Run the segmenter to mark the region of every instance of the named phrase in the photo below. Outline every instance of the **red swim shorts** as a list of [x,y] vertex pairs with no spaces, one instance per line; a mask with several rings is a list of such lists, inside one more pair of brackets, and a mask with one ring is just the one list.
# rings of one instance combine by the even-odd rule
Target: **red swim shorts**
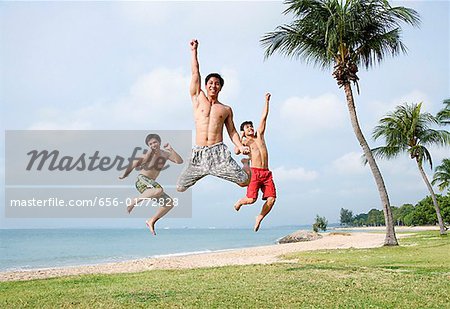
[[272,173],[269,169],[255,168],[252,167],[251,170],[252,171],[251,180],[247,188],[247,192],[246,196],[249,198],[257,199],[258,195],[258,191],[260,188],[263,193],[263,200],[265,200],[269,197],[273,197],[276,198],[276,189],[273,180]]

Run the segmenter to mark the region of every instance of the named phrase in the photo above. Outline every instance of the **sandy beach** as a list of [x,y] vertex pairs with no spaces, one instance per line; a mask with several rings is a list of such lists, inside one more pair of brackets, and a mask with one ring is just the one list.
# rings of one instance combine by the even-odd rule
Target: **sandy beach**
[[[433,230],[439,230],[439,226],[396,226],[395,229],[396,232],[415,232]],[[358,230],[359,231],[377,231],[384,232],[386,228],[384,226],[380,226],[372,227],[368,226],[366,227],[352,227],[348,228],[344,227],[339,227],[333,228],[330,230],[336,231],[349,230],[349,229],[354,231]]]
[[[327,249],[362,248],[372,248],[382,246],[384,241],[384,227],[375,228],[360,228],[361,232],[345,233],[337,231],[333,233],[322,233],[323,237],[314,241],[271,245],[247,248],[178,256],[170,256],[147,258],[120,262],[81,266],[13,271],[0,273],[0,281],[9,281],[39,279],[74,275],[91,274],[106,274],[139,272],[158,269],[183,269],[237,265],[280,263],[287,262],[280,257],[288,253],[304,251]],[[397,232],[412,232],[422,230],[436,229],[438,227],[406,227],[404,228],[396,228]],[[366,230],[378,230],[381,232],[363,232]],[[403,237],[400,233],[397,237]]]
[[[147,258],[119,262],[67,267],[48,268],[14,271],[0,272],[0,281],[10,281],[40,279],[75,275],[129,273],[160,269],[186,269],[235,265],[286,263],[282,256],[286,254],[296,252],[329,249],[362,248],[375,248],[383,245],[385,236],[385,227],[363,227],[359,228],[352,228],[353,231],[358,230],[358,232],[345,232],[346,228],[334,228],[331,233],[323,233],[321,238],[313,241],[263,246],[219,251],[208,253],[204,253],[175,256],[167,256]],[[439,230],[439,226],[419,226],[417,227],[396,227],[396,232],[403,233],[431,230]],[[397,234],[398,239],[410,234]]]

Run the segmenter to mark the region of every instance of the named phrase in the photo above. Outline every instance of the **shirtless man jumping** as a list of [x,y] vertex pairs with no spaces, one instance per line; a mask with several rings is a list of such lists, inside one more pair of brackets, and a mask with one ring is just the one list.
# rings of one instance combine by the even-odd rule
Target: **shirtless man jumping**
[[170,211],[174,207],[172,198],[165,193],[162,187],[156,180],[164,166],[167,160],[179,164],[183,163],[181,156],[173,149],[169,143],[164,144],[164,151],[161,147],[161,139],[159,135],[155,134],[148,134],[145,140],[146,145],[149,147],[147,152],[141,157],[136,159],[127,168],[119,179],[124,179],[135,169],[139,167],[140,171],[135,185],[140,194],[139,196],[132,198],[130,202],[126,207],[129,214],[136,205],[145,200],[156,200],[158,205],[164,205],[159,208],[153,217],[146,221],[147,226],[153,235],[156,235],[154,226],[156,222]]
[[223,142],[223,127],[225,126],[230,137],[235,146],[244,154],[249,153],[249,148],[242,145],[239,135],[234,125],[233,118],[233,113],[231,107],[223,104],[218,100],[218,96],[224,84],[224,80],[219,74],[215,73],[210,74],[205,78],[206,94],[201,88],[201,81],[198,58],[198,41],[193,39],[190,43],[192,56],[191,61],[192,74],[190,88],[190,93],[192,101],[196,131],[196,146],[193,147],[191,158],[185,169],[179,177],[177,185],[177,190],[181,192],[186,190],[206,175],[213,175],[235,183],[241,186],[246,186],[249,180],[250,170],[248,164],[242,169],[231,156],[231,154],[227,147]]
[[[276,191],[272,176],[272,172],[268,169],[268,153],[265,138],[266,122],[269,110],[270,93],[267,93],[265,97],[265,104],[261,120],[257,132],[254,131],[253,123],[250,121],[246,121],[241,124],[240,129],[243,135],[242,140],[243,144],[250,147],[251,175],[250,183],[247,188],[247,193],[245,197],[237,201],[234,206],[237,211],[239,211],[242,205],[252,204],[256,202],[258,195],[258,190],[261,189],[263,193],[263,199],[265,202],[259,215],[257,216],[254,228],[255,232],[259,230],[260,224],[266,215],[271,211],[276,199]],[[240,153],[240,149],[235,149],[236,154]]]

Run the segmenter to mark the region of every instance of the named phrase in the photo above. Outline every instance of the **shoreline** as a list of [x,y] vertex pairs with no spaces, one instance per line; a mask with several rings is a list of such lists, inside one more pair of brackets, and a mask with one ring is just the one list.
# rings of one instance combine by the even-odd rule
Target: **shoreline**
[[380,233],[357,232],[351,233],[336,234],[324,233],[322,238],[313,241],[283,244],[278,244],[244,248],[198,253],[193,253],[184,255],[153,257],[143,258],[118,262],[114,262],[88,265],[61,267],[55,267],[35,269],[0,272],[0,281],[17,281],[60,277],[77,275],[94,274],[109,274],[130,273],[161,269],[187,269],[236,265],[267,264],[289,262],[282,259],[281,256],[290,253],[295,252],[330,249],[365,248],[371,248],[383,246],[384,240],[384,234]]
[[[268,245],[231,249],[225,249],[207,252],[189,252],[177,254],[171,254],[114,262],[110,262],[86,265],[51,267],[32,269],[4,271],[0,272],[0,282],[9,281],[19,281],[91,274],[111,274],[130,273],[166,269],[187,269],[228,266],[235,265],[267,264],[278,263],[290,263],[282,258],[284,254],[306,251],[357,248],[372,248],[381,247],[384,243],[385,233],[385,227],[366,227],[350,228],[336,227],[325,233],[320,233],[323,237],[314,241]],[[396,232],[405,233],[396,236],[400,238],[408,236],[407,232],[413,232],[431,230],[439,230],[439,226],[419,226],[415,227],[396,227]]]
[[[439,226],[435,225],[431,225],[433,226],[395,226],[395,232],[415,232],[422,231],[439,230]],[[348,231],[346,230],[353,231],[380,231],[384,232],[387,228],[384,226],[365,226],[363,227],[335,227],[328,229],[331,231],[341,231],[343,230]]]

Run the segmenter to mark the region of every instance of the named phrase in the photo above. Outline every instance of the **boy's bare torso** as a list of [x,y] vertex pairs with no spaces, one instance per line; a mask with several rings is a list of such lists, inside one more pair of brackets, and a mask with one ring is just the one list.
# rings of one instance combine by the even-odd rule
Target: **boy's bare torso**
[[268,169],[268,153],[264,137],[258,134],[256,137],[245,138],[242,145],[250,147],[250,152],[249,156],[251,161],[251,167],[258,168]]

